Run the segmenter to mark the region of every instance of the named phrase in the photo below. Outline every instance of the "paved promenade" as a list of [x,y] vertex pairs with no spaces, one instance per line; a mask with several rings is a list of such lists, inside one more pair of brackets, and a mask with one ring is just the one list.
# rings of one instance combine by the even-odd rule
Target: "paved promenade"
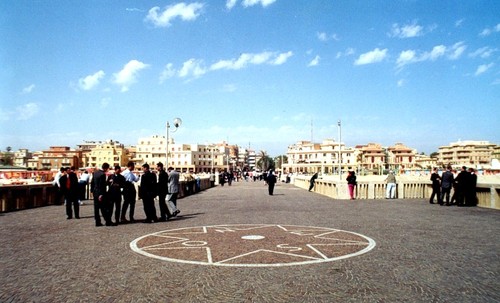
[[[138,223],[108,227],[94,227],[92,201],[81,208],[82,219],[66,220],[64,206],[53,206],[9,213],[0,214],[0,302],[500,302],[500,211],[477,208],[442,207],[420,200],[335,200],[282,183],[276,184],[275,195],[269,196],[263,182],[238,182],[232,186],[216,187],[178,201],[181,216],[168,222],[149,224]],[[142,204],[139,200],[136,210],[136,219],[144,219]],[[262,251],[251,250],[261,245]]]

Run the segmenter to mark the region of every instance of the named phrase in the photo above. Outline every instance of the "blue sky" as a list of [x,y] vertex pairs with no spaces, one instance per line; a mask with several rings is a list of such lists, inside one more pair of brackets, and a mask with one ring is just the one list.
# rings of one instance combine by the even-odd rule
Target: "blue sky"
[[459,140],[485,140],[500,144],[500,26],[500,1],[355,1],[311,0],[145,1],[0,1],[0,148],[41,150],[53,145],[74,146],[84,140],[115,140],[134,146],[140,137],[165,134],[165,123],[179,116],[184,123],[173,136],[177,143],[208,143],[224,141],[278,155],[286,152],[287,146],[301,140],[320,142],[327,138],[338,139],[338,120],[342,120],[342,140],[348,146],[376,142],[386,146],[401,142],[426,154],[436,151],[438,147]]

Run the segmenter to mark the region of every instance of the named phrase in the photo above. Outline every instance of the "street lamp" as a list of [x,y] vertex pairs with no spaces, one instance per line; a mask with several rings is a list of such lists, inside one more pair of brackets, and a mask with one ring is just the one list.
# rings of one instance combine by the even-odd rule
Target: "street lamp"
[[341,169],[341,121],[339,118],[338,123],[338,132],[339,140],[338,146],[339,148],[338,155],[339,165],[338,163],[339,169],[339,179],[342,180]]
[[[166,166],[167,170],[169,166],[169,136],[170,124],[168,120],[166,123]],[[173,124],[175,128],[173,131],[174,133],[182,123],[182,121],[180,118],[176,118],[173,120]]]

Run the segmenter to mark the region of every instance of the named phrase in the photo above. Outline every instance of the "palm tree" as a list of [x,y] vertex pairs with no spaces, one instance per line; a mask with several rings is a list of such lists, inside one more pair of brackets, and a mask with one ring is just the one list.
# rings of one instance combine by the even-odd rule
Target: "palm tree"
[[261,158],[257,161],[257,167],[261,169],[262,171],[266,171],[271,168],[274,168],[275,164],[273,159],[264,151],[260,151],[259,157]]

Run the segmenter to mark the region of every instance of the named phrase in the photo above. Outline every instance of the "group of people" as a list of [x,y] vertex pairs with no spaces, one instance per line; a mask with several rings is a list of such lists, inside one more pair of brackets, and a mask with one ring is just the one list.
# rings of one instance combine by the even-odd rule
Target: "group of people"
[[[80,218],[79,213],[79,207],[84,202],[82,202],[85,198],[85,188],[89,181],[90,175],[86,171],[77,176],[75,167],[62,167],[56,175],[53,181],[53,185],[57,187],[58,191],[56,198],[56,204],[61,204],[61,202],[64,198],[64,204],[66,208],[67,219]],[[72,215],[74,210],[74,216]]]
[[[100,169],[93,173],[93,177],[91,183],[91,188],[94,200],[94,214],[96,226],[103,226],[101,219],[101,214],[106,226],[115,226],[119,224],[134,222],[135,207],[137,191],[136,192],[135,183],[139,182],[139,197],[143,202],[144,211],[146,218],[143,223],[163,222],[178,215],[180,211],[177,207],[177,198],[179,190],[179,173],[169,166],[167,173],[161,162],[156,165],[157,174],[153,173],[148,164],[142,164],[142,171],[143,173],[140,178],[134,173],[135,165],[131,160],[127,165],[127,169],[122,171],[120,166],[115,166],[113,173],[108,175],[110,167],[109,163],[104,163]],[[158,197],[160,213],[160,217],[158,217],[155,205],[155,198]],[[127,209],[129,212],[127,221]]]
[[[453,205],[462,206],[476,206],[478,202],[476,194],[477,176],[474,169],[463,166],[460,172],[458,173],[449,165],[440,177],[437,168],[434,168],[430,178],[432,182],[432,194],[428,203],[435,204],[434,200],[436,196],[437,204],[449,206]],[[451,191],[453,188],[453,195],[451,195]]]

